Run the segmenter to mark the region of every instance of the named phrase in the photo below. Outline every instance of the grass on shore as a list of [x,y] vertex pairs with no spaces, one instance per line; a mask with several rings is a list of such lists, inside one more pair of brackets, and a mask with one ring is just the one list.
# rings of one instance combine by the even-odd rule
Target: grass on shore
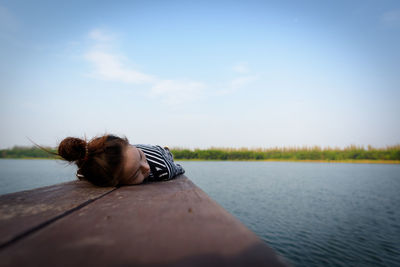
[[269,149],[261,148],[252,149],[244,148],[237,149],[233,148],[221,148],[199,149],[190,150],[188,149],[171,149],[171,151],[174,155],[175,159],[180,160],[190,159],[209,160],[256,160],[301,161],[321,161],[325,162],[330,161],[340,162],[357,161],[369,161],[374,162],[378,161],[382,162],[391,161],[393,162],[400,161],[400,145],[394,146],[389,146],[385,148],[375,148],[369,145],[367,149],[353,145],[343,149],[337,148],[321,148],[316,146],[312,147],[300,147],[267,148]]
[[306,160],[284,159],[277,159],[255,160],[243,160],[245,159],[237,160],[219,160],[197,159],[174,159],[177,161],[189,162],[192,161],[227,161],[248,162],[297,162],[324,163],[346,163],[367,164],[400,164],[400,160],[368,160],[364,159],[354,160],[349,159],[347,160]]
[[[196,149],[193,150],[181,148],[170,149],[176,160],[197,160],[232,161],[288,161],[311,162],[335,162],[358,163],[379,163],[400,164],[400,145],[390,146],[383,148],[375,148],[369,145],[367,149],[353,145],[345,148],[322,148],[317,146],[311,147],[294,147],[272,148],[257,148],[253,149],[243,148],[222,148]],[[0,150],[0,158],[40,159],[58,159],[60,158],[36,147],[19,147],[17,146],[10,149],[6,149]],[[56,148],[46,147],[50,152],[56,152]]]

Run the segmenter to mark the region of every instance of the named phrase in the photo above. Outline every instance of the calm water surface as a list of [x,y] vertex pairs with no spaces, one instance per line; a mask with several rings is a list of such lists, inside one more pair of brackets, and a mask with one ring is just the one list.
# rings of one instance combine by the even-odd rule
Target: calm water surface
[[9,193],[36,188],[69,181],[76,179],[75,173],[77,168],[73,165],[66,164],[65,162],[56,160],[47,160],[43,159],[37,160],[23,159],[0,159],[0,194],[4,194]]
[[[187,176],[214,199],[251,229],[295,266],[400,266],[400,165],[392,165],[274,162],[180,162],[185,167]],[[1,194],[57,183],[74,179],[75,168],[52,160],[0,160],[0,176]]]

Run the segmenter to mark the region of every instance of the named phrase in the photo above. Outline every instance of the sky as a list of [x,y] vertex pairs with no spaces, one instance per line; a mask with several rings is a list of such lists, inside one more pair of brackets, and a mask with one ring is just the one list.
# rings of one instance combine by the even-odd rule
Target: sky
[[0,148],[9,148],[15,145],[32,145],[28,138],[41,145],[56,146],[63,138],[70,136],[90,138],[107,133],[125,136],[133,143],[155,144],[186,148],[231,147],[263,148],[304,146],[343,147],[350,145],[382,147],[400,144],[400,1],[394,1],[162,1],[6,1],[0,0]]

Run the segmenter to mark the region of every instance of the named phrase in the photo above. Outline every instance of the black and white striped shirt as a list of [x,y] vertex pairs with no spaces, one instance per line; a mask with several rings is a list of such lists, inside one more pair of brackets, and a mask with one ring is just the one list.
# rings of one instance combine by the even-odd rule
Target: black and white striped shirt
[[146,179],[149,181],[153,181],[168,180],[173,178],[185,172],[181,165],[178,164],[173,161],[173,157],[169,149],[166,149],[159,146],[136,144],[135,147],[142,150],[145,155],[151,171],[149,177]]

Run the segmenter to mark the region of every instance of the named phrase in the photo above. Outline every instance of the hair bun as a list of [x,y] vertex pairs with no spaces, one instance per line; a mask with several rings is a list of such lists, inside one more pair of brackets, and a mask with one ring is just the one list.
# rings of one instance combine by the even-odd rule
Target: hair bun
[[66,137],[59,145],[58,150],[58,154],[63,158],[66,160],[71,162],[84,159],[86,154],[86,145],[87,145],[86,141],[79,138],[70,137]]

